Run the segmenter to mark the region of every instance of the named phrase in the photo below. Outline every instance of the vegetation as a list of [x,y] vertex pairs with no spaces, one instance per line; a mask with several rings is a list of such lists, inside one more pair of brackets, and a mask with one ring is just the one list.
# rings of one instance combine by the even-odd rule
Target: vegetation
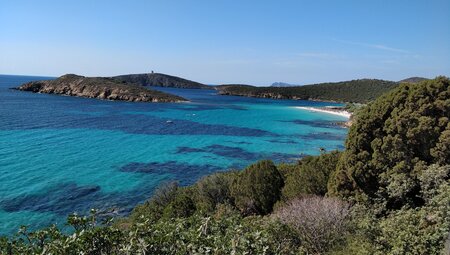
[[115,79],[122,81],[138,84],[142,86],[149,86],[168,87],[178,88],[201,89],[215,89],[211,86],[210,86],[189,80],[174,76],[164,74],[160,73],[155,73],[151,73],[139,74],[133,74],[123,75],[112,77]]
[[360,109],[364,107],[365,105],[366,104],[354,103],[347,103],[344,108],[347,111],[354,114]]
[[212,175],[206,176],[201,179],[195,184],[194,188],[195,192],[194,196],[198,210],[206,213],[210,212],[214,212],[217,206],[225,204],[233,204],[234,200],[231,194],[231,186],[233,181],[238,174],[237,172],[227,172],[223,173],[216,173]]
[[264,160],[256,163],[239,172],[234,171],[217,173],[203,178],[190,187],[180,187],[175,183],[168,183],[161,186],[149,201],[137,207],[128,218],[115,220],[104,219],[99,223],[95,211],[88,217],[70,216],[68,221],[74,232],[67,234],[54,227],[29,233],[25,227],[14,237],[0,239],[0,254],[335,254],[448,254],[450,247],[444,248],[450,232],[450,123],[450,88],[449,79],[440,77],[436,79],[416,84],[406,83],[357,111],[354,124],[347,139],[345,151],[306,157],[293,164],[274,165],[271,161]]
[[329,83],[325,83],[301,86],[283,87],[257,87],[246,85],[226,85],[216,86],[220,94],[242,96],[269,98],[282,99],[318,100],[343,102],[364,103],[371,101],[380,96],[384,93],[398,86],[398,83],[390,81],[371,79],[360,79],[362,80],[357,80]]
[[403,83],[407,83],[405,82],[412,83],[418,83],[426,80],[430,80],[429,79],[422,77],[411,77],[404,79],[398,82]]
[[173,102],[188,101],[182,97],[159,91],[147,89],[137,85],[136,84],[105,77],[86,77],[73,74],[67,74],[53,80],[35,81],[23,84],[15,89],[19,90],[35,92],[39,93],[56,94],[82,97],[112,100],[139,102]]
[[350,210],[350,205],[336,198],[328,198],[316,196],[297,199],[291,201],[285,206],[280,209],[274,214],[280,221],[293,228],[298,236],[306,250],[314,254],[321,254],[327,252],[332,247],[342,242],[349,230],[348,221]]
[[144,218],[137,219],[132,226],[125,230],[112,226],[99,227],[94,225],[95,215],[79,218],[73,223],[77,230],[72,234],[68,235],[62,234],[57,228],[53,227],[32,233],[23,228],[19,236],[11,242],[4,238],[0,242],[0,254],[7,254],[181,254],[292,254],[291,249],[295,250],[299,243],[294,234],[274,220],[268,220],[261,217],[244,218],[239,214],[224,208],[215,215],[207,217],[196,215],[185,218],[164,219],[154,222]]
[[283,180],[281,175],[275,165],[271,161],[263,160],[247,167],[234,181],[231,187],[231,194],[234,199],[236,207],[245,215],[258,214],[264,215],[271,212],[274,204],[279,200],[281,193],[281,189],[283,186]]
[[303,195],[317,195],[324,196],[327,192],[327,185],[330,174],[336,169],[336,165],[342,152],[335,151],[328,154],[324,154],[320,157],[312,156],[307,156],[300,161],[290,169],[286,176],[286,182],[282,191],[283,199],[285,202]]
[[420,176],[431,164],[450,165],[450,121],[450,100],[449,79],[442,77],[429,81],[425,81],[418,85],[407,83],[401,85],[396,89],[365,107],[358,113],[356,122],[350,128],[345,151],[339,162],[335,176],[330,183],[330,194],[353,198],[360,202],[366,202],[379,205],[380,210],[399,209],[404,206],[416,207],[424,204],[424,198],[421,194],[423,188],[420,182]]

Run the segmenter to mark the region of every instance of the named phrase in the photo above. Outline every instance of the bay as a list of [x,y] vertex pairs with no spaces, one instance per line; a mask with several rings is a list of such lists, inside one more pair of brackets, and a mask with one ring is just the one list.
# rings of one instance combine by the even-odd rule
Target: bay
[[177,181],[182,185],[190,185],[203,176],[214,172],[242,168],[260,159],[271,159],[277,162],[293,162],[304,155],[318,155],[321,147],[327,150],[342,149],[347,130],[333,123],[346,119],[338,116],[295,109],[294,106],[307,106],[312,107],[341,104],[323,102],[261,99],[219,95],[213,90],[155,88],[190,99],[189,103],[136,103],[111,101],[24,92],[9,89],[28,81],[52,78],[46,77],[0,75],[0,233],[9,235],[16,232],[21,224],[28,223],[33,230],[53,223],[64,226],[67,215],[74,212],[81,214],[88,212],[90,208],[114,209],[118,216],[127,215],[136,204],[144,202],[161,182]]

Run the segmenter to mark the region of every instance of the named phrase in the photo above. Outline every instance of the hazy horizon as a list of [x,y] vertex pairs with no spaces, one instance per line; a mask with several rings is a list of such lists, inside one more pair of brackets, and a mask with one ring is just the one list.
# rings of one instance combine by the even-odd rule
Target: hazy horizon
[[450,16],[446,14],[450,7],[450,2],[441,0],[425,1],[379,1],[375,2],[345,1],[338,2],[330,1],[277,1],[199,1],[194,4],[183,1],[134,1],[130,3],[102,1],[70,1],[63,3],[56,1],[20,1],[0,2],[0,73],[14,75],[58,76],[68,73],[90,76],[110,76],[132,73],[147,73],[152,71],[173,75],[207,84],[239,83],[257,85],[270,85],[274,82],[284,82],[292,84],[308,84],[370,78],[396,81],[413,76],[432,78],[439,75],[450,76]]

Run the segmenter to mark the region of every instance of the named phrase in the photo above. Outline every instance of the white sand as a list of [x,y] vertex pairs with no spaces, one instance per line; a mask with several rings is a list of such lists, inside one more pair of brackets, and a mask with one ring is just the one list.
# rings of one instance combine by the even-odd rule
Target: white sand
[[293,108],[295,108],[304,110],[308,110],[310,111],[326,113],[331,114],[342,116],[348,118],[352,117],[351,116],[351,112],[350,114],[349,112],[344,110],[340,111],[332,110],[328,110],[323,108],[309,107],[305,107],[297,106]]

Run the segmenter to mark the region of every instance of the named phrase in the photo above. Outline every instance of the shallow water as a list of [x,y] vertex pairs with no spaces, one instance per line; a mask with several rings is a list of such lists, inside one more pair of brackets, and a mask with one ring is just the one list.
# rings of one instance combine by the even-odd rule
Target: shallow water
[[339,105],[320,102],[261,99],[216,95],[215,91],[182,89],[158,88],[192,100],[188,103],[140,103],[118,102],[16,91],[8,89],[28,81],[46,79],[41,77],[0,75],[0,234],[15,233],[20,225],[26,223],[33,229],[55,223],[63,227],[67,215],[73,212],[84,213],[91,208],[114,208],[124,216],[137,204],[146,200],[158,184],[164,181],[176,180],[183,185],[192,184],[203,175],[232,168],[241,168],[257,160],[267,158],[280,162],[297,160],[301,155],[317,155],[320,147],[330,150],[342,149],[347,130],[337,126],[332,122],[346,120],[342,117],[323,113],[317,113],[296,109],[291,106],[312,106]]

